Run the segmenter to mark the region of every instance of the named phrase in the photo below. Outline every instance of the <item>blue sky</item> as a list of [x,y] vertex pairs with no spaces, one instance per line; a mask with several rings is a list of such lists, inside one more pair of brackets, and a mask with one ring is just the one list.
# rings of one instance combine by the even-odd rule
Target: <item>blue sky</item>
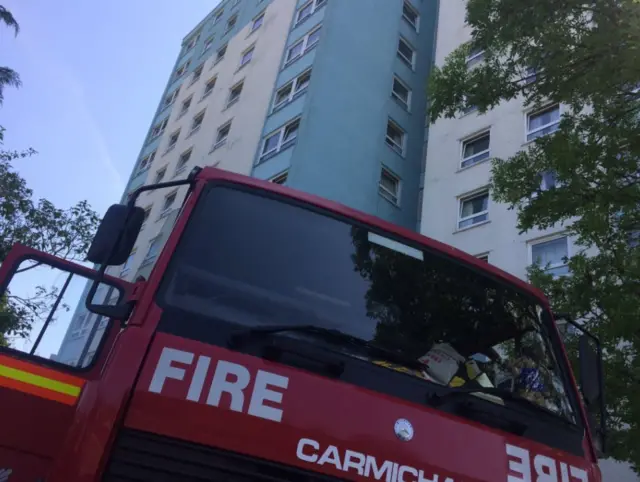
[[180,3],[167,0],[111,0],[104,2],[89,0],[5,0],[0,3],[11,10],[21,26],[20,34],[15,39],[12,31],[2,28],[0,35],[3,57],[1,63],[17,70],[24,84],[19,90],[6,89],[0,124],[6,127],[5,146],[9,148],[33,147],[39,152],[39,156],[20,162],[17,166],[38,197],[45,197],[61,207],[69,206],[82,199],[87,199],[100,214],[113,202],[118,202],[180,48],[182,38],[220,2],[216,0],[190,0]]
[[[218,4],[219,0],[189,0],[177,8],[178,3],[167,0],[111,0],[104,2],[89,0],[0,0],[15,16],[22,29],[16,38],[11,30],[0,26],[0,39],[3,57],[0,63],[18,71],[24,84],[20,89],[6,88],[4,94],[5,99],[0,111],[0,124],[6,128],[5,149],[35,148],[40,154],[32,158],[14,162],[16,167],[34,191],[35,197],[44,197],[63,209],[85,198],[101,215],[111,203],[119,200],[180,49],[182,38]],[[79,283],[67,299],[73,311],[61,316],[43,341],[42,354],[46,356],[56,351],[83,288]],[[28,294],[35,285],[43,281],[41,275],[21,275],[9,288],[19,288],[20,294]],[[64,276],[52,274],[50,282],[62,282]]]

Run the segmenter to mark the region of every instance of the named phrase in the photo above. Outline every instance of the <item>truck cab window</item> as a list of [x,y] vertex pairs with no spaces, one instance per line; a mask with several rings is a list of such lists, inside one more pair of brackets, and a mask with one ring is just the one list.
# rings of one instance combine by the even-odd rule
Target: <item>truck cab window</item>
[[[79,303],[85,296],[89,286],[89,280],[81,275],[43,264],[37,260],[25,259],[18,267],[5,293],[0,300],[0,346],[7,350],[21,352],[26,355],[49,360],[76,368],[86,368],[91,364],[107,331],[108,324],[97,315],[87,311],[83,303]],[[117,289],[106,284],[100,284],[95,301],[101,303],[115,303],[120,295]]]

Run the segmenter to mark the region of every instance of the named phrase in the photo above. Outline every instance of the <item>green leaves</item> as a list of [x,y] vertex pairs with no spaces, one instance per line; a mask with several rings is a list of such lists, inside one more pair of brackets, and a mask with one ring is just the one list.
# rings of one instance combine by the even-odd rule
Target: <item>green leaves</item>
[[[536,267],[530,269],[529,279],[549,296],[555,309],[570,313],[582,320],[602,338],[606,356],[606,397],[612,432],[611,455],[640,467],[640,306],[640,125],[640,31],[640,2],[633,0],[586,2],[582,0],[467,0],[467,19],[474,41],[462,45],[448,56],[444,65],[434,69],[428,87],[431,102],[428,114],[431,120],[459,115],[467,102],[477,105],[480,114],[508,100],[519,99],[526,108],[535,109],[555,103],[562,104],[562,121],[554,134],[538,138],[507,159],[495,159],[492,168],[492,197],[518,212],[518,228],[521,232],[548,228],[565,229],[578,243],[569,262],[571,276],[554,279]],[[484,62],[468,67],[466,61],[472,44],[484,48]],[[550,188],[541,184],[543,173],[554,173],[557,184]]]

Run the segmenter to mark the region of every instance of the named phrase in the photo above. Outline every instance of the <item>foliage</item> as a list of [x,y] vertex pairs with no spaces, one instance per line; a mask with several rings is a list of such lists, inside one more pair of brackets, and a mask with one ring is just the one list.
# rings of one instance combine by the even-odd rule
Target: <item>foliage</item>
[[[555,310],[573,313],[601,337],[606,351],[605,369],[607,406],[611,432],[611,455],[640,467],[640,359],[636,356],[640,347],[640,249],[636,240],[640,223],[640,136],[640,94],[636,88],[640,83],[640,6],[636,0],[606,0],[594,2],[579,0],[468,0],[466,20],[472,33],[471,40],[450,54],[443,65],[435,68],[428,86],[431,101],[429,116],[431,120],[458,115],[466,106],[477,105],[479,115],[507,101],[520,100],[528,107],[536,108],[559,102],[564,110],[559,130],[553,135],[539,138],[522,151],[507,159],[496,159],[493,163],[492,197],[518,211],[518,227],[523,233],[535,228],[567,229],[579,248],[569,261],[571,276],[556,279],[533,267],[529,278],[549,295]],[[467,67],[467,56],[471,49],[484,49],[484,62]],[[541,173],[554,173],[558,182],[555,187],[544,190],[541,184]]]
[[[4,260],[13,245],[19,243],[68,260],[79,261],[83,260],[99,221],[98,215],[90,207],[86,201],[82,201],[67,209],[58,208],[46,199],[34,199],[32,191],[17,171],[14,165],[36,154],[34,149],[30,148],[22,151],[0,149],[0,263]],[[30,296],[20,296],[16,293],[6,293],[0,300],[0,345],[6,345],[13,337],[23,338],[29,336],[33,324],[44,319],[57,295],[57,289],[38,285]],[[0,104],[2,100],[3,86],[20,86],[19,74],[3,66],[0,70]],[[19,31],[19,26],[12,14],[4,7],[0,5],[0,21],[14,29],[16,36]],[[38,266],[37,262],[20,268],[18,272],[28,271]],[[5,129],[0,126],[0,146],[4,143]]]

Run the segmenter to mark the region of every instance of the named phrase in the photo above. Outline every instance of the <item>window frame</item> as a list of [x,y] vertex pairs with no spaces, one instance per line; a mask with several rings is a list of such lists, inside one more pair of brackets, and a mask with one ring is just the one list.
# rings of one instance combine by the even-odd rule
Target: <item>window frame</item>
[[142,157],[142,158],[139,163],[137,173],[140,173],[149,169],[151,166],[155,158],[156,152],[157,154],[157,149],[154,149],[153,151]]
[[215,34],[211,35],[205,40],[205,41],[203,45],[203,52],[201,53],[205,53],[206,52],[212,47],[215,40]]
[[[314,34],[322,29],[322,25],[318,25],[312,29],[306,34],[295,42],[290,45],[287,49],[285,57],[285,66],[289,65],[303,56],[320,42],[320,36],[317,41],[310,45],[309,44],[309,38]],[[290,53],[292,49],[302,43],[302,47],[298,55],[294,57],[290,57]]]
[[[220,147],[226,143],[229,135],[232,124],[232,120],[229,120],[218,127],[216,131],[216,138],[214,139],[214,143],[210,151],[212,151]],[[224,129],[228,129],[227,134],[222,139],[218,139],[221,133]]]
[[[308,89],[311,79],[312,67],[309,67],[287,83],[283,84],[280,88],[276,89],[273,101],[272,112],[291,102],[296,98],[296,96],[304,92]],[[277,102],[279,92],[288,87],[292,88],[291,89],[288,95],[281,102]],[[302,89],[298,89],[298,85],[301,78],[308,75],[309,76],[309,80],[306,86]]]
[[[166,130],[166,128],[168,125],[168,117],[158,122],[152,127],[150,139],[154,139],[163,135]],[[161,126],[157,133],[156,132],[156,128],[158,128],[158,126]]]
[[[388,117],[387,126],[385,132],[385,144],[392,150],[397,154],[404,157],[406,153],[407,139],[407,134],[406,130],[402,128],[399,124],[392,119]],[[391,138],[389,137],[388,132],[390,126],[391,126],[398,130],[402,134],[401,140],[401,144],[399,145]],[[396,149],[399,148],[400,150]]]
[[466,57],[466,63],[467,69],[473,68],[475,66],[483,62],[485,57],[486,49],[477,49],[472,46],[469,53]]
[[[399,103],[409,112],[411,112],[412,89],[408,85],[408,84],[401,79],[396,73],[393,76],[391,94],[392,98]],[[395,85],[397,81],[402,86],[407,90],[407,99],[406,103],[395,91]]]
[[190,65],[191,61],[191,59],[189,59],[183,63],[176,69],[175,74],[175,79],[178,79],[185,75]]
[[[461,145],[461,149],[459,167],[460,170],[467,169],[487,161],[491,159],[491,130],[490,128],[482,130],[464,138],[460,141]],[[485,137],[485,136],[489,136],[489,148],[468,157],[464,157],[466,146]],[[464,165],[464,163],[485,154],[489,154],[487,156],[482,158],[475,162]]]
[[167,149],[166,147],[165,153],[168,152],[174,148],[177,144],[180,136],[181,128],[178,128],[178,129],[171,133],[168,139]]
[[[304,4],[296,10],[296,15],[295,19],[294,26],[297,26],[302,23],[313,15],[317,11],[321,8],[325,6],[328,0],[310,0]],[[300,13],[308,7],[311,7],[309,14],[301,18]]]
[[155,174],[154,175],[154,180],[155,178],[154,184],[156,184],[162,181],[166,175],[167,167],[165,164],[164,166],[156,170]]
[[[402,15],[403,20],[409,24],[417,33],[420,29],[420,15],[418,9],[411,4],[408,0],[404,0],[403,4]],[[406,15],[405,11],[405,7],[410,10],[415,14],[415,22],[411,21]]]
[[[171,93],[166,95],[164,99],[163,105],[162,109],[166,109],[172,106],[175,102],[179,94],[180,90],[180,86],[176,87]],[[169,103],[167,100],[170,99]]]
[[[227,100],[225,104],[225,108],[229,108],[231,106],[235,104],[239,101],[243,91],[244,85],[244,78],[229,88],[229,94]],[[239,86],[240,91],[236,97],[232,98],[234,90],[236,90]]]
[[226,43],[220,47],[216,50],[216,58],[214,62],[214,66],[220,62],[225,58],[227,49],[228,47],[228,43]]
[[152,245],[156,242],[160,242],[160,235],[157,235],[149,240],[147,244],[147,250],[141,264],[141,267],[147,265],[158,257],[162,249],[158,249],[158,253],[152,254],[150,255]]
[[[201,111],[194,115],[191,123],[190,130],[188,135],[191,135],[198,131],[201,127],[203,123],[205,116],[206,112],[206,108],[201,110]],[[200,119],[198,125],[196,126],[195,124],[198,119]]]
[[[174,177],[180,174],[185,171],[188,163],[190,159],[193,152],[193,146],[186,150],[181,153],[178,159],[174,173]],[[186,154],[186,160],[182,161]]]
[[196,83],[201,77],[204,70],[204,63],[201,63],[196,67],[192,73],[192,76],[190,82],[190,86]]
[[[178,117],[179,118],[187,114],[190,109],[191,104],[193,99],[193,94],[192,94],[182,101],[181,106],[181,108]],[[186,109],[185,108],[185,104],[187,104]]]
[[[561,232],[535,239],[528,242],[528,257],[529,265],[531,266],[536,264],[533,255],[533,247],[560,239],[565,239],[566,249],[566,255],[567,259],[570,259],[572,255],[571,245],[568,234],[565,232]],[[560,268],[567,267],[568,271],[568,262],[561,262],[563,263],[553,264],[548,267],[545,267],[538,265],[545,273],[550,273],[555,279],[559,276],[565,276],[568,274],[556,275],[550,271]]]
[[[458,202],[456,230],[461,231],[484,224],[490,221],[489,215],[490,211],[490,196],[489,189],[485,187],[463,195],[458,197]],[[480,197],[484,197],[487,196],[487,206],[485,210],[472,214],[473,215],[463,217],[462,214],[465,202],[471,201]],[[486,219],[481,220],[465,226],[461,226],[461,223],[485,215],[486,215]]]
[[226,34],[233,30],[237,24],[238,19],[238,15],[239,14],[235,13],[227,20],[227,24],[224,33]]
[[286,183],[288,179],[289,169],[287,169],[269,178],[268,181],[269,182],[276,184],[282,185],[286,185]]
[[[297,116],[281,126],[277,129],[264,136],[261,143],[260,154],[258,159],[258,163],[262,162],[266,158],[276,154],[287,148],[294,143],[297,139],[300,128],[301,116]],[[287,128],[297,123],[296,136],[292,139],[284,140]],[[275,148],[268,151],[264,152],[268,140],[277,135],[278,137],[278,141]]]
[[[400,177],[394,172],[389,168],[383,164],[381,168],[380,173],[378,185],[378,194],[387,201],[391,203],[396,206],[400,206],[401,193],[402,187],[402,181]],[[394,193],[390,191],[390,190],[383,186],[382,180],[385,175],[391,179],[396,183],[396,192]]]
[[[217,82],[217,74],[206,81],[201,99],[203,99],[209,96],[213,91]],[[211,85],[211,88],[208,87]]]
[[[252,26],[250,32],[251,33],[255,32],[257,30],[261,27],[264,22],[265,15],[265,11],[262,12],[253,18],[252,22]],[[259,23],[256,27],[256,24],[259,20]]]
[[[410,70],[415,70],[415,64],[416,54],[417,50],[413,46],[407,39],[402,36],[399,36],[396,52],[397,55],[401,60],[406,65],[412,69]],[[400,43],[404,43],[412,52],[412,59],[407,59],[404,54],[400,50]]]
[[[243,68],[248,64],[250,63],[253,57],[253,55],[255,51],[255,44],[253,44],[247,48],[241,53],[240,64],[238,68],[239,69]],[[245,61],[245,59],[248,54],[249,56],[248,60]]]
[[[175,208],[173,207],[177,199],[178,189],[175,189],[169,193],[165,195],[162,208],[158,216],[158,221],[168,216],[170,212],[172,212]],[[167,207],[167,200],[173,198],[170,203]]]
[[[562,117],[562,108],[560,103],[551,103],[539,109],[532,110],[525,112],[525,143],[533,142],[537,139],[555,133],[559,128]],[[529,130],[530,119],[535,116],[554,110],[557,108],[559,117],[557,121],[551,122],[533,130]],[[547,134],[540,135],[532,138],[528,138],[532,135],[554,125],[557,125],[557,128]]]

